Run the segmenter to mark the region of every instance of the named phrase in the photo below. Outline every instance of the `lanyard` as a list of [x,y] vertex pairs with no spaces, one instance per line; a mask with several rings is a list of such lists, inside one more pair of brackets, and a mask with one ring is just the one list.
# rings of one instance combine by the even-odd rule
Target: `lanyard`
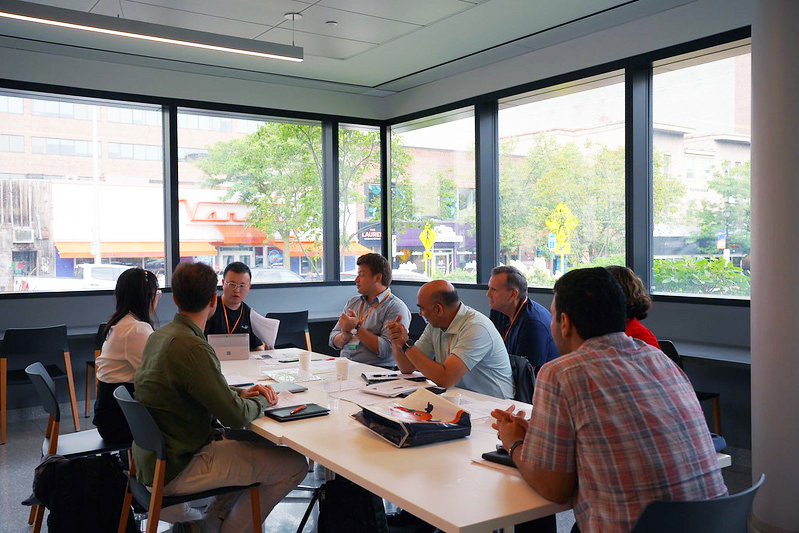
[[506,331],[503,336],[503,342],[505,341],[514,323],[527,301],[529,297],[526,297],[524,301],[517,310],[515,314],[511,320],[509,325]]
[[358,324],[361,325],[363,324],[371,312],[383,303],[391,294],[390,289],[385,297],[381,300],[377,300],[379,301],[367,311],[366,315],[362,316],[364,306],[365,302],[362,300],[358,316]]
[[230,328],[227,313],[227,309],[224,303],[224,296],[220,297],[222,303],[223,309],[223,313],[225,318],[227,333],[230,334],[235,330],[239,323],[242,317],[243,313],[243,306],[240,307],[239,315],[232,329]]

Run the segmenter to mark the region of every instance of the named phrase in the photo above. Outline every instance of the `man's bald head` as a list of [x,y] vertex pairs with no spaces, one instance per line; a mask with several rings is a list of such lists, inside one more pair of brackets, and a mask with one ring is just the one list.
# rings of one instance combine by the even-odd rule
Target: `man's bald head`
[[451,283],[445,280],[434,280],[423,285],[420,289],[419,296],[428,300],[431,305],[439,304],[447,308],[457,307],[460,300],[456,289]]
[[457,312],[460,304],[458,293],[454,286],[446,280],[434,280],[423,285],[420,289],[417,296],[417,303],[420,315],[424,317],[432,325],[443,329],[447,328]]

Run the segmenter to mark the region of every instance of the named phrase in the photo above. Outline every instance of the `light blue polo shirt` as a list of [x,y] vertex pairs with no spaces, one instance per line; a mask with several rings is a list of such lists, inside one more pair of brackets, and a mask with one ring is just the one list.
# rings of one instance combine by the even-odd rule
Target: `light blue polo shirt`
[[455,386],[503,399],[513,399],[513,387],[512,376],[508,353],[501,336],[488,317],[461,303],[457,314],[446,331],[428,324],[415,346],[426,355],[442,365],[449,354],[455,354],[468,368],[467,372]]

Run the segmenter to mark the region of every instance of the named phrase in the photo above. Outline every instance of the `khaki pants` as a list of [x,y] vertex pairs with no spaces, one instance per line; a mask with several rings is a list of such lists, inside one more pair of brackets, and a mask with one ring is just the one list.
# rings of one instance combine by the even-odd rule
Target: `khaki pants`
[[[164,487],[164,494],[168,496],[198,492],[224,486],[236,485],[243,486],[259,482],[261,518],[265,519],[274,506],[286,495],[297,486],[307,473],[307,463],[303,456],[286,447],[250,442],[224,439],[213,442],[200,449],[184,470]],[[209,530],[214,531],[221,524],[221,533],[239,532],[251,529],[251,510],[248,490],[233,497],[222,495],[209,505],[205,519]]]

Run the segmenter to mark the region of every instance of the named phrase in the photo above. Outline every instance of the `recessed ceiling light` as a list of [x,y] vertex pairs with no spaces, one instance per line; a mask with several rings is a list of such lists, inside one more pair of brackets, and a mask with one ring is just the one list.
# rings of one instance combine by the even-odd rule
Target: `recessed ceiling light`
[[292,21],[296,20],[300,20],[302,18],[302,14],[298,12],[288,12],[284,14],[284,18],[287,20],[292,20]]
[[334,20],[328,20],[330,21],[326,21],[326,25],[334,27],[338,25],[338,22]]

